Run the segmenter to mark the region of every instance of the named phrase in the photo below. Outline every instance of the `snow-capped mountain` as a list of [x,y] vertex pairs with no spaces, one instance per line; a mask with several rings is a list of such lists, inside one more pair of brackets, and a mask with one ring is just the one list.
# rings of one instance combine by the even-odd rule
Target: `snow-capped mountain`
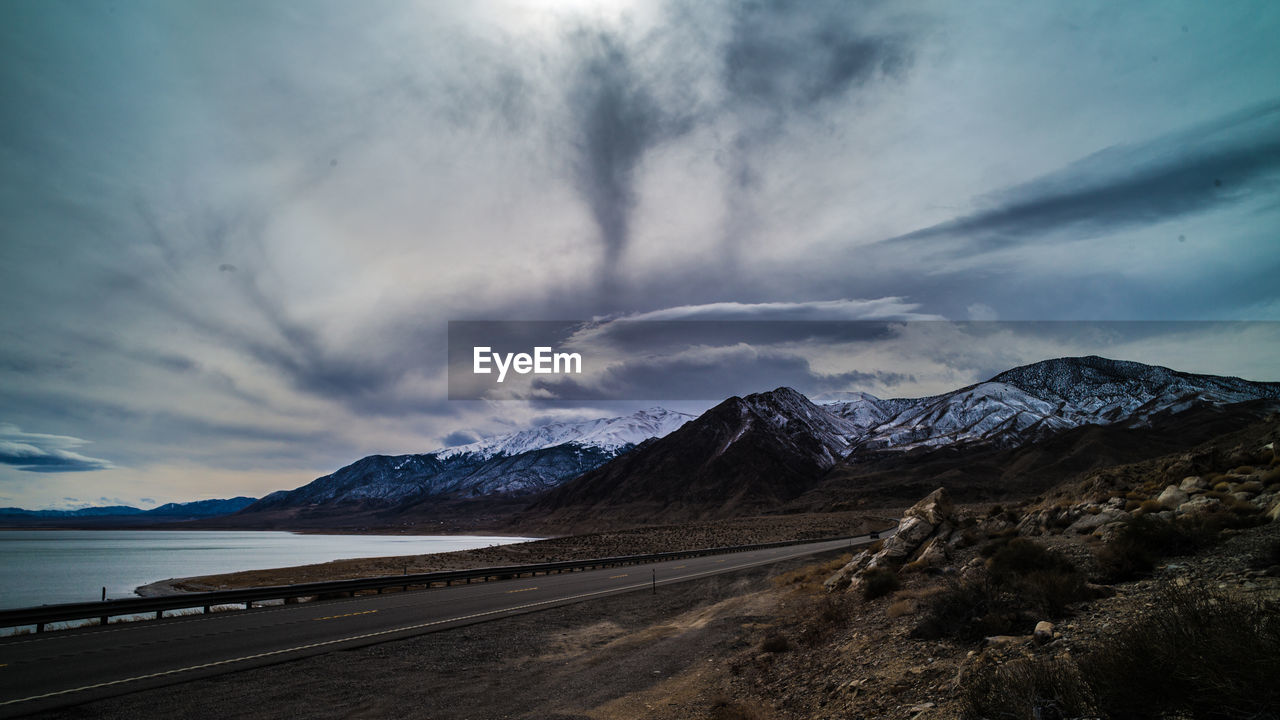
[[272,493],[245,510],[250,513],[296,507],[349,503],[401,505],[435,497],[470,498],[495,495],[516,496],[540,492],[604,463],[647,439],[668,434],[693,416],[653,407],[627,416],[572,423],[557,423],[420,454],[369,456],[297,489]]
[[[1174,412],[1261,399],[1280,399],[1280,383],[1253,383],[1235,378],[1195,375],[1136,363],[1084,357],[1050,360],[1006,371],[987,381],[928,398],[881,399],[865,393],[842,394],[821,407],[791,388],[731,398],[662,439],[653,441],[561,485],[537,499],[526,515],[566,523],[612,518],[629,522],[729,516],[790,506],[830,507],[839,490],[858,489],[860,464],[890,461],[906,465],[885,472],[889,483],[901,481],[914,456],[892,451],[953,446],[990,458],[1008,448],[1031,448],[1033,443],[1058,441],[1066,431],[1086,425],[1109,426],[1108,433],[1158,420],[1168,426]],[[1097,438],[1079,437],[1066,448],[1044,446],[1054,462],[1029,463],[1028,467],[1089,467],[1071,455]],[[938,482],[933,470],[963,485],[965,474],[932,455],[923,470],[930,488]],[[1160,443],[1147,437],[1148,447],[1161,448]],[[946,459],[963,456],[945,453]]]
[[571,442],[576,444],[614,452],[636,445],[651,437],[663,437],[694,416],[655,407],[620,417],[604,418],[572,423],[555,423],[527,430],[496,436],[465,445],[455,446],[430,453],[440,459],[468,455],[478,458],[489,458],[499,455],[513,456],[534,450],[549,448]]
[[819,407],[794,389],[784,387],[768,392],[730,398],[675,431],[567,482],[541,497],[529,511],[533,517],[551,516],[568,521],[588,519],[595,513],[626,516],[627,521],[708,517],[773,508],[799,495],[840,460],[855,426]]
[[985,382],[940,395],[914,399],[880,399],[865,393],[845,400],[824,405],[824,409],[860,427],[848,437],[850,450],[908,449],[978,442],[1009,446],[1037,440],[1073,427],[1122,423],[1129,426],[1145,424],[1154,413],[1179,412],[1199,403],[1222,405],[1264,398],[1280,399],[1280,383],[1256,383],[1235,378],[1184,373],[1162,367],[1092,356],[1049,360],[1008,370]]

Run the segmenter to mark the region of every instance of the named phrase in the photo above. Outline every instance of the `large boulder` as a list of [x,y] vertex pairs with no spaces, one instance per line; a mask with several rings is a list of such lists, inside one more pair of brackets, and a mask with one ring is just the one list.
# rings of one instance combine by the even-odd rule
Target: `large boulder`
[[[1189,488],[1186,487],[1187,483],[1184,480],[1183,487],[1170,485],[1157,496],[1156,501],[1162,506],[1167,509],[1174,509],[1188,500],[1190,491],[1195,488],[1194,484]],[[1188,480],[1197,480],[1200,478],[1188,478]]]
[[896,569],[909,559],[924,559],[925,563],[941,562],[946,556],[945,540],[957,525],[954,506],[945,488],[938,488],[906,511],[894,535],[885,539],[880,549],[874,553],[863,551],[823,584],[830,592],[846,589],[852,592],[861,591],[864,573],[877,568]]
[[1087,534],[1110,523],[1128,519],[1130,514],[1122,510],[1104,510],[1094,514],[1087,514],[1082,516],[1066,529],[1068,533],[1072,532],[1080,534]]
[[910,518],[920,518],[935,526],[940,525],[945,521],[954,518],[954,505],[945,488],[939,487],[906,511],[903,517]]
[[1177,515],[1200,513],[1218,509],[1221,505],[1220,501],[1215,498],[1209,497],[1205,495],[1196,495],[1186,502],[1179,505],[1176,510]]

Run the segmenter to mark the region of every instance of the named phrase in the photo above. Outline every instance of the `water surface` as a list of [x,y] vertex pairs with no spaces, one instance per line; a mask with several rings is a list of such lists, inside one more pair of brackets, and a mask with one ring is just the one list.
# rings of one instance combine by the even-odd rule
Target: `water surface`
[[436,553],[526,541],[534,538],[474,536],[335,535],[297,534],[275,531],[51,530],[0,530],[0,608],[100,600],[103,586],[109,598],[133,597],[135,587],[163,579],[318,563],[339,559]]

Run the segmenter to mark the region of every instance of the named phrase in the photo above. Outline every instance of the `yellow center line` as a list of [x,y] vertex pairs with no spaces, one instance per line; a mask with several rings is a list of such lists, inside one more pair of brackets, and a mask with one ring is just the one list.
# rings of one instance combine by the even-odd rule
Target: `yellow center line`
[[610,579],[614,579],[628,577],[628,574],[618,574],[620,575],[616,575],[610,576],[609,580]]
[[314,618],[316,620],[327,620],[370,614],[378,612],[378,610],[369,610],[329,616]]
[[506,591],[507,594],[524,592],[531,591],[539,589],[535,586],[536,587],[531,587],[519,589],[510,590]]
[[682,569],[687,568],[687,565],[682,565],[678,566],[675,566],[671,569]]

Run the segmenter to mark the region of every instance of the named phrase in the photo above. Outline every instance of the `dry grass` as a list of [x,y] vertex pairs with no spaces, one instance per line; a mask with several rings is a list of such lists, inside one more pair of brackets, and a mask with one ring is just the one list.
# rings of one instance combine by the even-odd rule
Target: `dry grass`
[[789,588],[798,593],[811,595],[825,593],[824,582],[852,560],[852,554],[844,554],[835,558],[805,566],[789,572],[774,577],[770,580],[776,588]]
[[913,614],[918,610],[919,605],[918,601],[908,598],[903,598],[892,602],[886,610],[887,617],[895,618]]

